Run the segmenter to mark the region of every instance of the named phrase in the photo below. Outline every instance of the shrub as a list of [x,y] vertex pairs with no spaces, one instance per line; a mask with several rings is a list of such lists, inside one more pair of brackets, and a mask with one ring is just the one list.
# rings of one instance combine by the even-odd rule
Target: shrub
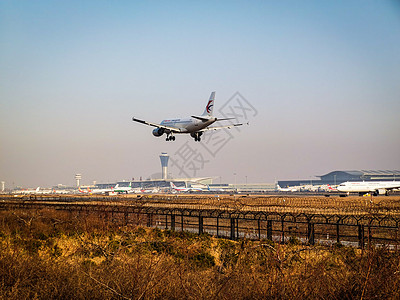
[[210,254],[206,252],[201,252],[196,254],[190,259],[197,267],[204,268],[208,268],[214,266],[215,266],[215,258]]

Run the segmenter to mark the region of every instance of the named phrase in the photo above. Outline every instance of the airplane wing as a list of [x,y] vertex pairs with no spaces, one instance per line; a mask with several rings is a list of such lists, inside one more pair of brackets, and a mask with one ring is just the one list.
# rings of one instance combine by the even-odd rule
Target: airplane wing
[[[198,132],[202,132],[212,130],[217,130],[226,128],[229,129],[237,126],[241,126],[245,124],[241,123],[238,123],[240,124],[235,124],[223,126],[209,127],[207,127],[203,129],[198,131]],[[249,124],[247,123],[246,123],[247,125]]]
[[[191,117],[205,122],[210,120],[210,117],[197,116],[193,115]],[[216,118],[215,121],[219,121],[232,120],[237,118]]]
[[393,185],[389,187],[384,188],[387,190],[391,190],[390,191],[394,189],[399,189],[400,188],[400,184],[396,185]]
[[133,121],[141,123],[147,125],[159,128],[163,128],[168,130],[174,133],[178,133],[182,132],[180,130],[176,128],[163,125],[155,123],[151,123],[143,120],[137,119],[134,116],[132,119]]

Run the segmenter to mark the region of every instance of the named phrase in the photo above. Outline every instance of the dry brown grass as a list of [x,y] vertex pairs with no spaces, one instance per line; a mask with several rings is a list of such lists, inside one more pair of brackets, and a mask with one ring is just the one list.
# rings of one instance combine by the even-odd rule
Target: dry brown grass
[[17,197],[5,196],[1,197],[6,201],[28,203],[50,203],[65,202],[95,205],[103,204],[112,206],[127,205],[150,207],[201,209],[212,209],[227,210],[277,212],[325,214],[343,214],[347,215],[356,214],[377,214],[392,215],[396,216],[400,215],[400,195],[369,197],[352,196],[343,198],[338,196],[327,197],[321,196],[307,196],[306,194],[301,196],[285,195],[222,195],[192,194],[157,194],[155,195],[123,195],[110,197],[97,195],[86,195],[82,196],[76,195],[56,196],[52,195],[46,196],[21,196]]
[[50,210],[34,211],[0,211],[0,299],[7,299],[217,299],[347,299],[360,298],[365,299],[400,298],[400,253],[383,248],[366,250],[359,250],[338,245],[330,247],[301,245],[295,241],[286,245],[265,241],[256,242],[245,240],[235,242],[222,239],[216,239],[206,235],[198,236],[193,234],[129,226],[118,226],[92,215],[81,216],[70,213]]

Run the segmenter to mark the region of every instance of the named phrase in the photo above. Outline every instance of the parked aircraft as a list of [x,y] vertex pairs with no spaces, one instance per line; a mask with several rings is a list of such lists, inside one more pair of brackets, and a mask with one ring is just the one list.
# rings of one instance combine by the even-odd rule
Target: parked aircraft
[[124,193],[128,194],[129,193],[133,193],[134,191],[134,190],[131,186],[131,182],[130,182],[128,187],[120,187],[119,184],[115,184],[117,185],[113,188],[113,192],[120,193]]
[[69,194],[70,192],[70,191],[63,189],[53,189],[53,193],[56,194]]
[[39,192],[40,188],[40,187],[35,188],[37,189],[30,189],[20,190],[16,190],[11,193],[15,194],[35,194]]
[[207,190],[211,192],[224,192],[225,190],[221,188],[210,188],[208,184],[207,186]]
[[277,186],[278,191],[285,192],[297,192],[298,190],[298,188],[297,187],[293,187],[281,188],[278,183]]
[[391,190],[400,188],[400,181],[363,181],[361,182],[345,182],[340,184],[337,188],[338,191],[350,193],[351,192],[355,192],[360,194],[358,195],[363,195],[368,193],[372,193],[375,197],[379,194],[383,194],[388,195]]
[[81,193],[86,194],[91,193],[91,189],[90,188],[82,189],[80,188],[82,187],[78,187],[78,191]]
[[337,192],[338,191],[337,186],[333,186],[333,187],[328,184],[327,183],[328,191],[333,192]]
[[40,189],[40,187],[38,187],[35,192],[35,194],[50,194],[55,192],[51,189]]
[[14,194],[22,194],[24,195],[29,194],[33,194],[37,195],[42,194],[40,195],[47,194],[52,194],[56,193],[56,191],[52,189],[42,189],[39,187],[38,187],[35,189],[18,190],[11,192]]
[[86,190],[83,190],[79,188],[79,191],[82,193],[95,194],[111,194],[109,193],[115,194],[128,193],[132,193],[134,192],[132,187],[131,186],[131,182],[128,187],[120,187],[119,184],[117,184],[113,187],[110,188],[94,189],[87,188]]
[[88,192],[91,194],[106,194],[115,192],[113,187],[110,188],[96,189],[92,189]]
[[198,116],[193,115],[189,118],[183,118],[167,119],[163,120],[160,124],[148,122],[143,120],[138,119],[133,116],[132,120],[143,124],[151,126],[156,127],[152,132],[154,136],[159,137],[166,133],[166,141],[174,141],[175,139],[174,134],[190,134],[190,136],[194,138],[195,141],[200,141],[202,136],[203,132],[210,130],[216,130],[226,128],[230,128],[243,125],[244,124],[233,124],[225,126],[209,127],[212,124],[217,121],[221,121],[235,119],[233,118],[219,118],[213,117],[213,111],[215,96],[215,92],[212,92],[208,102],[202,115]]

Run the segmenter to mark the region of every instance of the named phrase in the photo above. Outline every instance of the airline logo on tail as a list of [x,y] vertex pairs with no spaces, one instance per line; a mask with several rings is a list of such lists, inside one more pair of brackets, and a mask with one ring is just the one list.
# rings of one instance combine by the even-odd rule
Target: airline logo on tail
[[207,103],[206,109],[207,113],[211,113],[212,110],[211,109],[213,106],[213,100],[209,100],[208,105]]
[[178,188],[173,182],[170,182],[171,189],[172,188],[178,190],[182,190],[182,188]]

